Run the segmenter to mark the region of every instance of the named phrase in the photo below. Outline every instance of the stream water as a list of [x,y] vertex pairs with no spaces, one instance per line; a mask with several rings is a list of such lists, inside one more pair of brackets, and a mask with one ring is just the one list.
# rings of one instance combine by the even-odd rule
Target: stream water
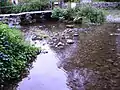
[[17,90],[120,90],[120,59],[120,28],[120,24],[106,24],[98,26],[75,25],[75,27],[71,29],[73,30],[71,31],[76,31],[80,35],[76,37],[68,37],[74,41],[74,43],[72,44],[68,44],[63,48],[62,49],[52,46],[48,44],[48,39],[38,40],[33,41],[31,40],[31,36],[35,33],[43,32],[48,35],[52,37],[55,33],[60,33],[64,32],[65,29],[66,31],[66,25],[62,23],[58,23],[54,22],[56,23],[42,23],[29,26],[22,26],[21,30],[25,33],[25,37],[30,43],[35,44],[36,47],[41,47],[43,51],[42,52],[42,53],[37,56],[36,62],[33,63],[33,67],[30,71],[30,73],[27,78],[25,78],[20,82],[18,87]]

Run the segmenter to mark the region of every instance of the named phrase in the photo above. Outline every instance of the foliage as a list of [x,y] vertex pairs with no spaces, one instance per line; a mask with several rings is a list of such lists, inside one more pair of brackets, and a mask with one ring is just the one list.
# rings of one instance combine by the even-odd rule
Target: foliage
[[2,85],[4,87],[11,85],[10,84],[14,85],[16,83],[21,80],[24,75],[22,75],[29,71],[31,64],[30,64],[35,58],[37,54],[37,50],[39,50],[33,46],[31,46],[24,41],[22,34],[19,30],[9,28],[6,24],[4,24],[0,23],[0,89]]
[[85,20],[85,18],[92,23],[103,23],[105,21],[105,17],[104,12],[100,9],[95,8],[95,7],[84,5],[85,6],[81,6],[81,7],[77,9],[77,16],[79,17],[83,17]]
[[58,7],[53,9],[51,17],[53,18],[67,20],[73,20],[73,18],[75,14],[76,13],[74,9],[70,8],[66,9],[62,9]]
[[5,6],[7,6],[12,5],[6,0],[1,0],[0,3],[0,7]]
[[39,10],[43,10],[47,8],[48,6],[48,1],[46,0],[42,1],[44,0],[41,1],[39,0],[32,0],[34,1],[30,1],[26,4],[19,5],[15,6],[12,7],[11,12],[15,13],[22,12],[35,11]]
[[65,10],[58,7],[53,9],[51,17],[57,19],[64,18],[64,14]]
[[77,19],[78,21],[78,17],[81,21],[80,17],[83,18],[83,23],[85,19],[86,20],[88,21],[86,22],[93,23],[103,23],[105,20],[105,16],[103,10],[97,9],[98,8],[94,8],[91,6],[87,6],[85,5],[77,8],[75,8],[71,9],[73,8],[63,9],[57,8],[53,9],[51,17],[54,18],[65,20],[70,20],[68,21],[72,20],[76,20]]
[[49,6],[49,1],[47,0],[28,0],[30,1],[21,2],[21,4],[16,5],[12,5],[8,8],[6,8],[4,12],[7,13],[14,13],[27,12],[31,11],[44,10],[48,8]]
[[65,10],[64,13],[64,18],[67,20],[73,20],[76,14],[76,13],[74,8],[69,8]]

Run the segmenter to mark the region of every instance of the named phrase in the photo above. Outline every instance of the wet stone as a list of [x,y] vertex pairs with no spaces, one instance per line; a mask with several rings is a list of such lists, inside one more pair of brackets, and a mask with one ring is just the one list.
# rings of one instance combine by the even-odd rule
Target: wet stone
[[117,56],[120,56],[120,53],[117,53]]
[[111,63],[115,62],[111,59],[107,59],[106,61]]
[[43,50],[42,49],[41,53],[45,54],[49,52],[45,50]]
[[80,35],[79,34],[76,33],[72,36],[76,37]]
[[67,28],[73,28],[75,26],[73,25],[66,25]]
[[103,48],[98,48],[101,50],[103,50]]
[[118,63],[114,62],[116,63],[113,63],[114,66],[118,66]]
[[67,39],[67,43],[69,44],[73,44],[75,42],[71,39]]
[[110,36],[113,36],[115,34],[111,33]]
[[32,39],[33,40],[42,40],[42,37],[37,36],[33,36]]
[[117,31],[120,31],[120,28],[118,28]]
[[63,48],[64,44],[65,43],[60,42],[54,47],[59,48]]
[[115,51],[115,49],[110,49],[113,51]]
[[101,66],[101,64],[97,62],[95,63],[97,66]]

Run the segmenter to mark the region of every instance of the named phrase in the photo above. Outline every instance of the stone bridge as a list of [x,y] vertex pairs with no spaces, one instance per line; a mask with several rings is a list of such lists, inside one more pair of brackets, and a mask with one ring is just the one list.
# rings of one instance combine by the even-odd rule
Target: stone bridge
[[52,10],[49,10],[45,11],[39,11],[25,12],[14,14],[0,14],[0,21],[4,22],[3,23],[15,25],[22,24],[27,24],[36,22],[40,22],[44,20],[48,20],[51,19],[51,14]]

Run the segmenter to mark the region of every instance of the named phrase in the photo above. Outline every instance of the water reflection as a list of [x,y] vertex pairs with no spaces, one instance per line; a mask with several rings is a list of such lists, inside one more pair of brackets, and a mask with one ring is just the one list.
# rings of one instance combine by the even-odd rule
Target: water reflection
[[[66,76],[65,72],[58,68],[57,65],[56,65],[59,60],[57,57],[56,58],[53,52],[46,43],[44,46],[41,47],[44,48],[49,52],[46,54],[42,54],[38,55],[38,56],[35,63],[33,64],[33,68],[30,72],[30,75],[19,84],[20,85],[18,89],[19,90],[68,90],[67,86],[66,85]],[[41,45],[39,41],[35,41],[37,42],[36,44],[38,48],[40,44]]]

